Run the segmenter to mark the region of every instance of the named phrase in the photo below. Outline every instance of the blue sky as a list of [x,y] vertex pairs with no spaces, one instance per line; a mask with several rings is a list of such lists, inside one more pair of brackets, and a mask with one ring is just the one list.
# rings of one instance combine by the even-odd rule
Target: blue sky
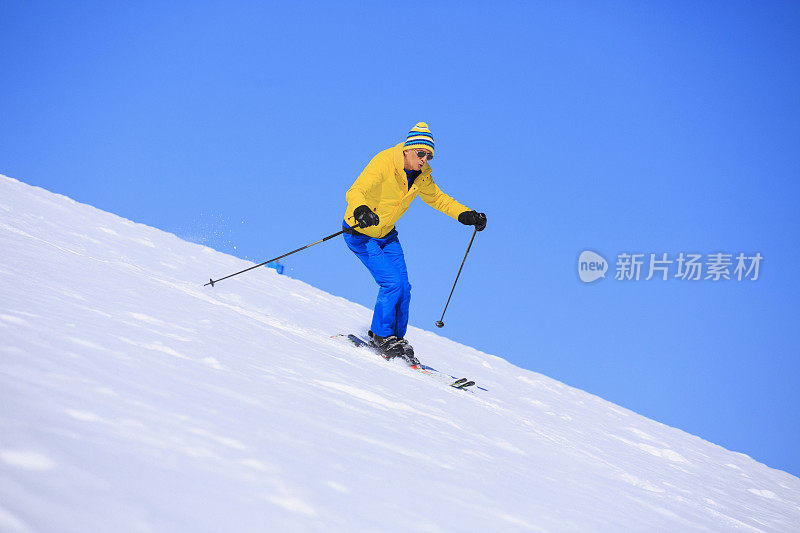
[[[800,406],[798,196],[800,129],[800,5],[793,2],[442,2],[419,5],[379,2],[25,3],[0,2],[0,173],[259,263],[338,230],[345,207],[344,192],[374,154],[402,140],[414,122],[427,121],[436,139],[435,178],[444,191],[488,216],[488,229],[478,235],[447,313],[443,334],[779,468],[799,475]],[[398,225],[412,281],[411,325],[434,330],[470,236],[470,230],[417,201]],[[618,281],[613,276],[617,253],[762,254],[763,259],[757,281]],[[371,308],[377,289],[361,263],[337,239],[286,259],[287,274]],[[584,249],[599,252],[612,266],[607,278],[587,285],[578,279],[577,257]]]

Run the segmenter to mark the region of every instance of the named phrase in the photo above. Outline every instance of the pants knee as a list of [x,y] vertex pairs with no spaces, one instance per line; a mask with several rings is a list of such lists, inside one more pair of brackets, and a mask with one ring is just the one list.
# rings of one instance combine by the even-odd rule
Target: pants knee
[[381,283],[380,282],[381,287],[385,290],[391,292],[403,292],[405,289],[405,283],[401,280],[391,280]]
[[388,292],[409,295],[411,290],[411,285],[408,280],[400,279],[385,282],[380,284],[383,289]]

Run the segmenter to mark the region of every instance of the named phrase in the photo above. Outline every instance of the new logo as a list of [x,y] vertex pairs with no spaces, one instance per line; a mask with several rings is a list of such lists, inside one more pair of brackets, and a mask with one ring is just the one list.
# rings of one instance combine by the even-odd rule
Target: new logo
[[597,279],[604,278],[608,268],[608,263],[602,256],[592,251],[586,250],[580,254],[578,261],[578,273],[581,281],[588,283],[596,281]]

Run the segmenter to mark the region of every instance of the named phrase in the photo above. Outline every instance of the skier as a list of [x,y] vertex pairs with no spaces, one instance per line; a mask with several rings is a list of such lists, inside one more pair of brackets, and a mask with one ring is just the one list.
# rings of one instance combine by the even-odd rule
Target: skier
[[[370,162],[346,193],[347,208],[343,222],[345,242],[367,268],[380,287],[369,334],[371,344],[387,358],[401,356],[411,366],[419,364],[412,347],[405,338],[409,315],[410,285],[403,253],[395,225],[418,195],[429,205],[466,225],[473,225],[480,232],[486,227],[486,214],[469,209],[441,191],[432,179],[429,161],[434,157],[434,139],[426,123],[420,121],[409,132],[405,141],[378,153]],[[349,229],[357,223],[358,229]]]

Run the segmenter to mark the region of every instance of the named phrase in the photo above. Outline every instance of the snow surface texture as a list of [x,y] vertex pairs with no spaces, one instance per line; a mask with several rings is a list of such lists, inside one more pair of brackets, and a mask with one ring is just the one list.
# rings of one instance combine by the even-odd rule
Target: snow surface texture
[[363,332],[371,311],[265,268],[205,288],[202,283],[249,266],[246,262],[0,175],[0,531],[429,531],[800,531],[800,482],[797,478],[495,357],[412,327],[408,335],[423,363],[474,379],[490,391],[462,392],[329,336],[338,332]]

